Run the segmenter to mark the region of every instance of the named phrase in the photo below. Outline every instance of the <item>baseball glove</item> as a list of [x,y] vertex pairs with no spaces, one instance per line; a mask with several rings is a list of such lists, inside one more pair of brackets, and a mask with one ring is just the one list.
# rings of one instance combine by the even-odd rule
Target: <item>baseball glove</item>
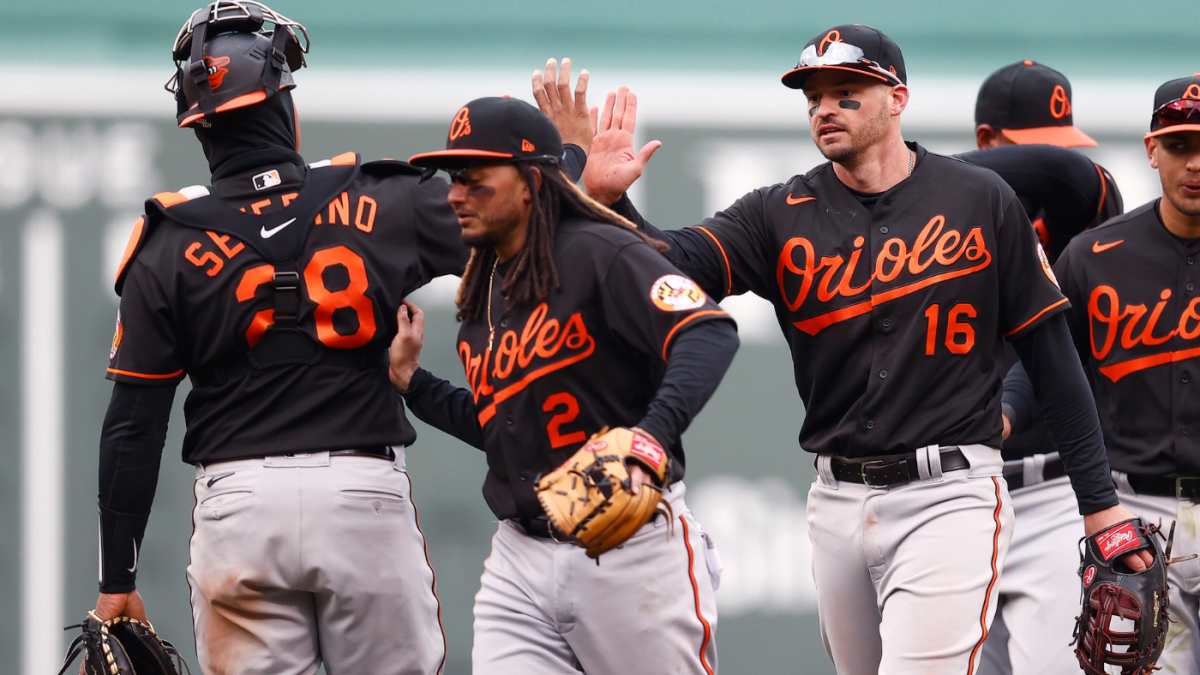
[[59,675],[64,675],[79,654],[83,655],[83,672],[87,675],[180,675],[182,670],[190,671],[175,646],[159,637],[149,623],[123,616],[104,622],[93,612],[89,612],[86,620],[81,624],[69,626],[65,629],[82,628],[82,633],[74,639],[70,646]]
[[[662,490],[666,479],[669,457],[662,447],[645,436],[627,428],[605,429],[590,438],[588,442],[561,466],[538,481],[538,498],[553,527],[587,551],[589,557],[596,558],[626,541],[665,507],[665,513],[673,519],[669,503],[662,501]],[[636,496],[630,492],[629,464],[635,461],[648,471],[656,481],[655,485],[644,485]]]
[[[1082,610],[1075,627],[1073,644],[1081,667],[1087,675],[1106,675],[1106,665],[1118,666],[1122,675],[1149,675],[1162,651],[1169,621],[1169,597],[1166,572],[1167,564],[1178,561],[1170,559],[1174,525],[1164,553],[1158,540],[1163,539],[1160,527],[1138,518],[1124,521],[1094,535],[1081,539]],[[1155,560],[1145,572],[1135,573],[1119,560],[1124,556],[1142,550],[1149,551]],[[1111,626],[1114,618],[1123,619],[1130,630],[1120,630]]]

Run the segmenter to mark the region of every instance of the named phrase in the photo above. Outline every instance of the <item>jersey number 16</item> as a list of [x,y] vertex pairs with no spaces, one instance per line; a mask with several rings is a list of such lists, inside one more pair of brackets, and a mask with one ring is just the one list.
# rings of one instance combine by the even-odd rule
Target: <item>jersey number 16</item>
[[[317,251],[303,271],[304,285],[310,300],[318,305],[314,315],[318,340],[328,347],[342,349],[353,349],[365,345],[375,335],[376,327],[373,302],[365,294],[369,285],[363,258],[344,246],[337,246]],[[259,287],[272,281],[275,273],[274,265],[264,264],[246,270],[237,287],[236,296],[239,303],[252,300]],[[267,328],[274,324],[274,308],[269,308],[256,313],[246,332],[247,341],[252,348],[260,341]],[[343,335],[337,332],[332,321],[335,311],[350,307],[358,318],[358,328],[353,334]],[[349,284],[343,290],[331,291],[326,287],[323,276],[326,269],[339,264],[348,272]]]

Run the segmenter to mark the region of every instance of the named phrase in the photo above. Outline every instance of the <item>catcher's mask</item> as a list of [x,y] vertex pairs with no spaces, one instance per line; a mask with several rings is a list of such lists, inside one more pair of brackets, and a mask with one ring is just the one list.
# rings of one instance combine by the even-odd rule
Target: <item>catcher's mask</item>
[[[215,114],[260,103],[281,90],[293,88],[292,72],[306,65],[304,56],[309,50],[308,34],[303,26],[252,0],[219,0],[195,11],[181,29],[174,43],[173,56],[177,69],[165,88],[176,96],[179,128],[195,125],[208,126],[207,118]],[[271,31],[263,26],[272,24]]]

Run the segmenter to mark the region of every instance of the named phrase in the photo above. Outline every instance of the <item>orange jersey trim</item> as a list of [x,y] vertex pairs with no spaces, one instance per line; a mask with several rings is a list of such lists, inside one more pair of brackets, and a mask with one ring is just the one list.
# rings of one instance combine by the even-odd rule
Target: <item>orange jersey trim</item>
[[703,227],[697,226],[698,229],[712,239],[720,251],[725,263],[728,283],[726,294],[729,295],[732,289],[732,280],[731,267],[725,250],[717,238],[707,229]]
[[479,413],[478,417],[481,428],[495,417],[497,405],[520,392],[534,381],[546,375],[588,358],[594,352],[595,344],[594,338],[587,350],[562,360],[535,370],[527,374],[519,381],[495,393],[492,398],[492,402]]
[[921,280],[874,295],[868,300],[831,312],[794,323],[795,327],[810,335],[815,335],[828,326],[869,312],[875,306],[880,305],[939,283],[981,271],[991,264],[990,254],[987,260],[980,265],[935,275]]
[[108,373],[136,377],[146,379],[152,379],[156,380],[163,379],[170,379],[184,374],[184,368],[169,374],[146,374],[110,368],[106,368]]
[[1168,363],[1186,360],[1200,356],[1200,347],[1189,349],[1162,353],[1113,364],[1099,368],[1100,372],[1114,382],[1131,373]]
[[683,516],[678,516],[683,530],[683,538],[688,556],[688,572],[693,594],[696,615],[703,628],[703,639],[699,651],[700,661],[707,675],[713,675],[713,670],[707,662],[705,651],[711,639],[711,626],[703,616],[701,611],[699,590],[694,571],[695,558],[693,549],[690,543],[688,526]]
[[993,552],[991,558],[992,577],[988,585],[980,617],[980,623],[982,631],[981,637],[972,650],[968,665],[968,673],[973,673],[975,669],[975,659],[988,635],[988,623],[986,617],[990,601],[991,593],[998,579],[999,571],[997,566],[998,550],[998,541],[1001,529],[1000,516],[1002,501],[999,484],[997,477],[992,477],[995,487],[995,492],[997,500],[997,505],[993,515],[995,524],[993,543]]
[[120,278],[133,255],[141,238],[145,222],[145,216],[138,218],[135,223],[120,262],[114,282]]
[[1031,318],[1013,330],[1005,334],[1005,337],[1011,336],[1019,332],[1037,320],[1051,310],[1062,305],[1069,301],[1065,298],[1063,298],[1058,301],[1045,308],[1036,314]]
[[667,355],[669,346],[676,332],[691,321],[699,317],[710,315],[717,315],[728,316],[728,313],[722,310],[703,310],[690,315],[675,325],[668,334],[664,342],[662,355],[665,362],[669,361]]

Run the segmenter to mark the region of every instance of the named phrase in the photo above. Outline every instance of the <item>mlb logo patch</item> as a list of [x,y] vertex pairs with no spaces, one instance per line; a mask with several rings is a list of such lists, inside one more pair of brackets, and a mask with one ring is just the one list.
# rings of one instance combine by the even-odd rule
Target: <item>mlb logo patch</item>
[[255,189],[259,191],[281,184],[281,179],[277,170],[272,170],[255,175],[252,179]]

